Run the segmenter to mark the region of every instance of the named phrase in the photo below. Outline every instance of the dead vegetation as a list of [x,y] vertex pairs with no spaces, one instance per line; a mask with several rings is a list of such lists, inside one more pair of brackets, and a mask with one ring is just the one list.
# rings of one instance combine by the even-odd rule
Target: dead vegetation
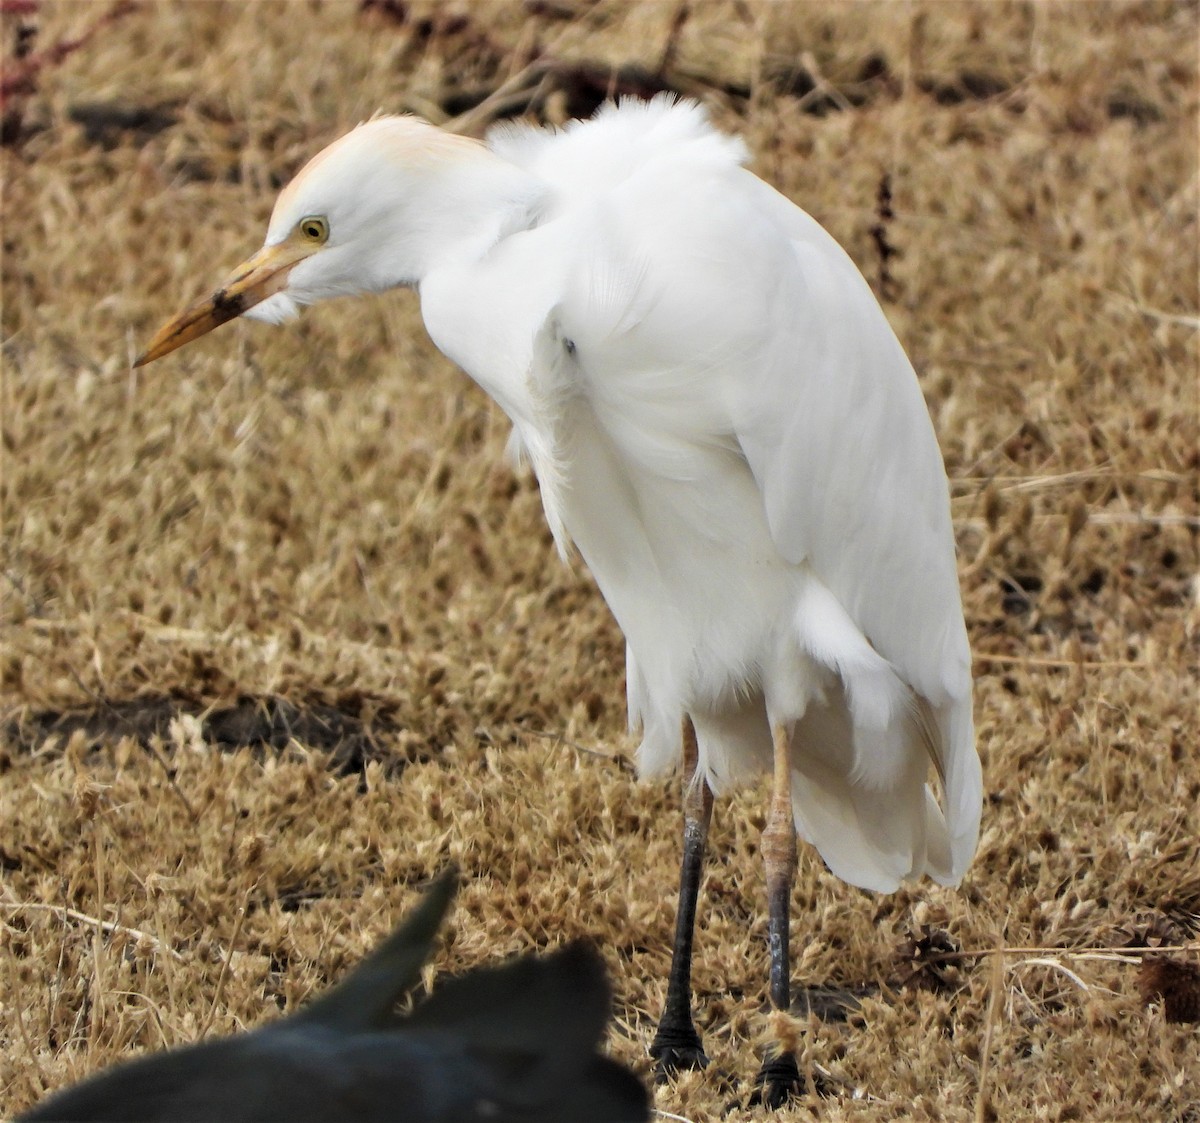
[[[746,134],[758,170],[831,228],[874,282],[921,376],[952,479],[962,579],[977,668],[977,721],[989,795],[979,856],[960,892],[918,884],[886,899],[848,889],[808,860],[794,894],[795,931],[812,935],[793,972],[809,1011],[795,1027],[811,1082],[830,1094],[784,1113],[792,1119],[1197,1119],[1200,1049],[1195,1022],[1200,815],[1197,188],[1197,7],[1192,3],[647,4],[629,1],[52,4],[5,0],[4,164],[0,827],[0,1116],[120,1055],[253,1025],[339,975],[385,932],[431,874],[453,858],[467,881],[436,966],[442,972],[587,935],[603,948],[619,992],[612,1050],[642,1068],[665,986],[680,839],[676,792],[630,777],[619,636],[585,571],[557,562],[531,481],[503,463],[504,418],[425,341],[411,295],[314,308],[290,331],[238,323],[140,375],[127,365],[152,328],[257,244],[276,188],[322,143],[378,109],[415,111],[468,131],[509,113],[560,121],[611,94],[669,89],[705,99],[720,124]],[[695,1120],[719,1117],[764,1038],[765,922],[757,847],[765,806],[758,788],[717,807],[697,952],[698,1015],[715,1066],[657,1091],[659,1108]]]

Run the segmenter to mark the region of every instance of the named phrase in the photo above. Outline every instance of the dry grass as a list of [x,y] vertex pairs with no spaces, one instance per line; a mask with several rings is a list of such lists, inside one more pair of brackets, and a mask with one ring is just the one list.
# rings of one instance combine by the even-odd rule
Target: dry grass
[[[0,749],[0,1116],[120,1055],[254,1024],[342,972],[411,904],[421,880],[452,858],[467,877],[438,966],[443,971],[588,934],[605,950],[620,996],[612,1050],[641,1068],[666,981],[679,837],[677,793],[632,779],[624,722],[621,639],[586,573],[555,559],[533,484],[502,463],[503,417],[425,341],[411,294],[312,309],[293,330],[234,325],[137,376],[127,364],[153,327],[257,244],[277,185],[323,142],[381,106],[451,118],[506,82],[552,120],[585,104],[597,74],[652,78],[704,95],[721,123],[746,133],[759,170],[828,225],[886,294],[888,313],[920,370],[953,481],[966,609],[977,660],[977,720],[989,794],[978,860],[958,893],[919,884],[887,898],[848,889],[808,859],[795,889],[796,984],[875,987],[851,1022],[802,1025],[804,1064],[831,1073],[837,1097],[801,1103],[781,1119],[1200,1119],[1200,1048],[1195,1025],[1168,1022],[1153,980],[1139,994],[1134,943],[1191,943],[1174,958],[1196,964],[1200,881],[1197,300],[1197,7],[1193,4],[702,4],[679,26],[677,6],[634,2],[461,5],[373,6],[314,3],[142,3],[41,75],[22,104],[21,143],[4,149],[3,745]],[[757,842],[764,807],[761,787],[718,807],[698,947],[699,1018],[717,1069],[747,1077],[764,1030],[765,924]],[[712,1070],[659,1090],[658,1108],[695,1120],[715,1118],[732,1095]],[[38,45],[76,35],[102,14],[100,4],[43,5]],[[900,944],[944,946],[944,935],[979,956],[920,972],[912,988]],[[104,130],[110,104],[164,108],[171,126]],[[876,197],[885,174],[892,190],[890,281],[882,280]],[[72,733],[54,715],[88,710]]]

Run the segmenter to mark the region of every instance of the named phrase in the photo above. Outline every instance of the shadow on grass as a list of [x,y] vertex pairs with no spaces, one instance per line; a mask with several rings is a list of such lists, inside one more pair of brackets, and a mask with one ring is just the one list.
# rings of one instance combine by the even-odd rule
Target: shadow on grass
[[428,758],[428,752],[416,759],[411,752],[397,751],[395,735],[401,730],[387,706],[375,698],[353,693],[336,699],[314,698],[292,701],[275,695],[239,695],[233,703],[218,705],[180,693],[147,693],[123,700],[102,700],[88,707],[27,713],[7,722],[3,730],[6,742],[18,752],[62,751],[71,738],[81,732],[90,751],[129,736],[148,749],[155,739],[169,739],[171,723],[186,716],[198,721],[203,739],[226,752],[248,747],[265,753],[280,753],[293,743],[329,753],[328,770],[342,776],[360,772],[369,762],[379,762],[388,775],[397,775],[410,760]]

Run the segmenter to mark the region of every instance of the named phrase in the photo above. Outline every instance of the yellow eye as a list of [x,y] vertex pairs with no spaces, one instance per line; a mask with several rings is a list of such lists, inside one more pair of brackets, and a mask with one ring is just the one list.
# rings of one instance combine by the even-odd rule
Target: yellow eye
[[307,216],[300,221],[297,228],[301,236],[307,241],[317,243],[322,243],[326,241],[329,233],[327,221],[323,217],[317,216]]

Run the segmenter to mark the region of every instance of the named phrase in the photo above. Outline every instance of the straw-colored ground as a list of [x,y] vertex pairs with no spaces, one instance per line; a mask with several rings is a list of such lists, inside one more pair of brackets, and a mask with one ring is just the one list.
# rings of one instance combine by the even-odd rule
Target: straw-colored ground
[[[1197,588],[1197,8],[1195,4],[721,3],[297,3],[140,3],[31,76],[4,148],[2,698],[0,758],[0,1116],[117,1057],[259,1023],[346,970],[414,900],[423,879],[452,859],[467,877],[436,967],[443,972],[588,935],[605,951],[618,992],[612,1051],[643,1069],[669,961],[680,824],[674,786],[636,782],[624,722],[622,640],[586,572],[555,557],[533,483],[503,462],[504,417],[425,340],[411,293],[311,309],[291,330],[236,324],[136,375],[127,364],[154,327],[258,244],[277,186],[324,142],[381,107],[450,118],[517,75],[488,109],[519,109],[525,89],[548,120],[587,108],[605,89],[661,83],[705,97],[721,125],[747,136],[758,170],[829,226],[872,279],[922,378],[952,480],[966,611],[977,662],[976,714],[988,794],[979,857],[959,892],[918,884],[888,898],[848,889],[807,858],[795,889],[796,985],[869,988],[851,1019],[802,1024],[804,1065],[828,1070],[835,1096],[804,1101],[781,1119],[1200,1120],[1200,1033],[1186,1020],[1187,972],[1200,966],[1200,732]],[[699,1018],[715,1066],[657,1091],[660,1110],[714,1120],[757,1068],[765,983],[761,786],[717,806],[696,966]],[[6,76],[20,25],[37,19],[36,52],[77,36],[110,10],[90,0],[5,17]],[[930,933],[968,951],[1008,953],[956,961],[926,988],[900,986],[915,968],[900,946]],[[1138,955],[1105,952],[1147,942],[1185,944],[1167,1002],[1139,991]],[[884,176],[892,193],[887,281],[873,230]],[[519,75],[537,57],[560,65]]]

